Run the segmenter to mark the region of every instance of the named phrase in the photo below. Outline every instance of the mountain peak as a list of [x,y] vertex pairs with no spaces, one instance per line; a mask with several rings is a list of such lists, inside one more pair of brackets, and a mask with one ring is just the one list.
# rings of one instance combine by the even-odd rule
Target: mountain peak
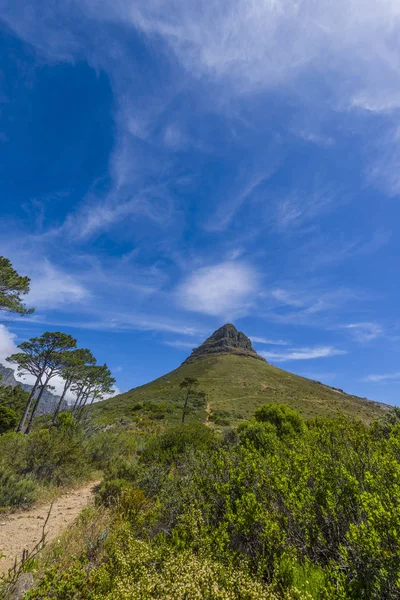
[[260,360],[264,360],[253,348],[250,339],[243,333],[238,331],[233,324],[227,323],[218,329],[197,348],[193,350],[192,354],[184,361],[184,364],[213,355],[220,354],[232,354],[255,358]]

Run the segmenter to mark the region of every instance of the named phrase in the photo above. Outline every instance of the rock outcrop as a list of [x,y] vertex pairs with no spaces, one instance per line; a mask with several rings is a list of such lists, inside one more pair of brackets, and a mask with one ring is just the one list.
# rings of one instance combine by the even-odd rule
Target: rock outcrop
[[192,354],[185,360],[183,364],[189,363],[212,355],[225,354],[231,354],[253,358],[264,361],[265,359],[260,356],[253,348],[250,339],[243,333],[238,331],[234,325],[229,323],[224,325],[216,331],[201,345],[197,348],[193,350]]

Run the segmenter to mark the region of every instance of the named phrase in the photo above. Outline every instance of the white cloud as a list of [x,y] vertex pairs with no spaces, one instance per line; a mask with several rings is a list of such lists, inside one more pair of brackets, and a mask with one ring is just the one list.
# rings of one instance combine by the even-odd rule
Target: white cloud
[[162,342],[166,345],[174,348],[188,350],[193,350],[196,346],[196,344],[194,343],[178,340],[174,340],[172,341],[168,341]]
[[[216,1],[200,0],[194,3],[183,0],[171,0],[167,3],[156,0],[121,0],[117,3],[113,0],[83,0],[62,5],[37,7],[32,3],[29,10],[21,11],[25,3],[17,1],[2,7],[2,18],[23,37],[53,60],[73,60],[82,50],[84,39],[77,30],[69,29],[66,24],[89,17],[94,25],[99,21],[119,22],[136,27],[152,37],[159,36],[164,39],[187,70],[200,77],[206,74],[212,77],[230,79],[237,85],[238,91],[295,82],[302,72],[312,69],[341,73],[343,77],[324,78],[332,83],[331,93],[336,96],[337,103],[373,110],[387,110],[400,105],[399,83],[400,59],[399,46],[400,6],[397,0],[338,0],[334,2],[327,0],[223,0]],[[115,65],[121,66],[121,44],[115,39],[107,48]]]
[[221,317],[229,318],[247,313],[254,300],[254,296],[258,289],[258,275],[252,267],[242,262],[226,262],[216,265],[202,268],[192,273],[177,289],[177,297],[179,304],[188,310]]
[[23,376],[20,376],[16,374],[17,366],[12,363],[7,362],[6,358],[12,354],[19,352],[16,342],[17,338],[17,335],[13,333],[6,327],[0,323],[0,363],[9,368],[13,368],[15,378],[19,381],[30,384],[34,383],[34,377],[28,374]]
[[366,377],[363,381],[368,382],[374,382],[376,383],[388,381],[400,381],[400,372],[395,372],[397,373],[387,374],[373,374]]
[[359,342],[369,342],[383,334],[383,329],[379,324],[372,322],[363,322],[359,323],[354,323],[343,326],[343,328],[349,331],[354,339]]
[[240,91],[279,84],[294,80],[305,70],[321,66],[343,71],[343,81],[338,90],[338,97],[342,96],[349,104],[376,109],[398,106],[399,99],[398,88],[400,60],[398,38],[400,6],[397,0],[382,0],[379,4],[372,0],[323,0],[316,2],[309,0],[222,0],[218,2],[203,0],[193,3],[182,0],[175,0],[165,3],[155,0],[140,2],[129,0],[116,3],[110,0],[101,3],[85,0],[86,9],[97,18],[131,23],[151,36],[158,35],[165,39],[187,70],[199,76],[206,74],[218,77],[228,77],[238,84]]
[[282,340],[274,340],[262,337],[252,336],[250,336],[251,341],[254,343],[262,344],[267,345],[280,345],[285,346],[289,344],[289,342]]
[[[84,56],[97,68],[108,72],[116,100],[116,145],[110,165],[112,180],[111,191],[106,197],[88,202],[89,206],[68,222],[67,233],[78,238],[93,235],[129,217],[144,216],[157,223],[171,222],[174,215],[173,203],[167,194],[136,199],[133,190],[124,186],[131,185],[141,170],[142,148],[132,143],[132,139],[147,139],[158,119],[184,84],[181,70],[174,68],[175,84],[159,82],[155,91],[139,71],[132,75],[135,63],[122,40],[97,25],[100,21],[118,22],[144,32],[151,38],[161,38],[188,72],[204,81],[205,75],[224,84],[220,89],[221,104],[226,110],[230,96],[288,85],[290,90],[300,90],[299,77],[306,75],[307,92],[300,101],[320,107],[319,85],[310,86],[310,73],[319,81],[323,72],[324,86],[332,85],[324,93],[324,104],[341,110],[351,108],[387,112],[400,106],[400,6],[397,0],[319,0],[225,0],[188,2],[184,0],[173,0],[169,2],[129,0],[81,0],[55,6],[37,7],[34,3],[17,0],[2,7],[2,17],[9,26],[51,60],[72,60]],[[264,165],[222,199],[215,213],[204,226],[211,231],[223,230],[260,183],[275,171],[267,158]],[[336,205],[337,198],[308,194],[306,198],[284,198],[276,214],[276,227],[281,230],[294,227]],[[397,151],[379,149],[374,165],[369,168],[367,177],[394,195],[399,193],[399,155]],[[164,126],[164,142],[174,151],[185,145],[186,136],[179,123]],[[299,135],[312,143],[331,145],[332,139],[300,128]],[[137,101],[138,76],[145,85],[145,102]],[[80,27],[70,25],[83,22],[89,33],[82,37]],[[153,167],[158,173],[168,171],[164,163]],[[86,38],[90,38],[90,49],[85,48]],[[154,153],[155,163],[162,159]],[[62,227],[57,233],[66,233]]]
[[0,362],[5,366],[11,367],[11,364],[7,363],[5,359],[12,354],[18,351],[16,343],[16,334],[12,333],[8,328],[1,324],[0,325]]
[[313,347],[295,348],[291,349],[286,352],[261,352],[260,354],[269,361],[269,359],[275,362],[283,362],[293,360],[308,360],[318,358],[323,358],[346,354],[346,351],[340,350],[330,346],[321,346],[319,347]]
[[49,261],[45,260],[44,263],[31,274],[32,281],[30,290],[26,302],[29,307],[31,305],[37,308],[58,308],[62,305],[69,304],[80,304],[89,298],[90,294],[88,290],[74,278],[70,275],[53,266]]

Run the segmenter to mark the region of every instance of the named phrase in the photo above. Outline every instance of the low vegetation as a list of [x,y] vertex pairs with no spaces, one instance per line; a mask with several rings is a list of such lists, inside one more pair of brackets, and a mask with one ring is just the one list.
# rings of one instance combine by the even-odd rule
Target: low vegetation
[[135,453],[137,441],[131,434],[120,428],[113,428],[105,433],[90,425],[77,422],[69,412],[62,412],[58,417],[55,424],[51,426],[48,420],[42,420],[33,432],[28,435],[11,432],[0,435],[0,510],[27,508],[36,501],[51,496],[58,487],[72,485],[88,479],[111,463],[115,457],[131,456]]
[[369,425],[347,418],[305,420],[290,408],[267,405],[258,411],[254,419],[221,434],[201,424],[181,424],[138,440],[134,449],[119,454],[120,441],[114,441],[111,460],[102,451],[111,432],[103,432],[96,442],[98,464],[104,469],[105,478],[97,493],[97,506],[84,513],[85,530],[93,533],[81,536],[82,520],[67,534],[70,553],[62,542],[49,548],[42,562],[31,565],[39,585],[25,597],[37,600],[46,598],[95,600],[117,598],[226,599],[230,598],[303,599],[398,599],[400,592],[399,535],[400,525],[400,414],[397,409]]

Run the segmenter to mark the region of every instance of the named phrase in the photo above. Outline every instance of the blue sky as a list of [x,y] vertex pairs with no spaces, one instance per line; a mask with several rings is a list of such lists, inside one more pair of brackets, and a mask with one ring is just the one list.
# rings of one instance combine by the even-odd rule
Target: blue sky
[[37,310],[31,318],[10,321],[0,326],[0,361],[22,340],[47,330],[69,331],[112,368],[120,390],[128,390],[178,366],[188,353],[221,324],[229,320],[253,338],[255,348],[271,362],[283,368],[369,398],[399,404],[400,383],[399,253],[400,179],[400,6],[396,0],[346,0],[314,2],[310,0],[169,0],[104,0],[56,1],[0,0],[0,253],[10,258],[17,269],[33,279],[29,301]]

